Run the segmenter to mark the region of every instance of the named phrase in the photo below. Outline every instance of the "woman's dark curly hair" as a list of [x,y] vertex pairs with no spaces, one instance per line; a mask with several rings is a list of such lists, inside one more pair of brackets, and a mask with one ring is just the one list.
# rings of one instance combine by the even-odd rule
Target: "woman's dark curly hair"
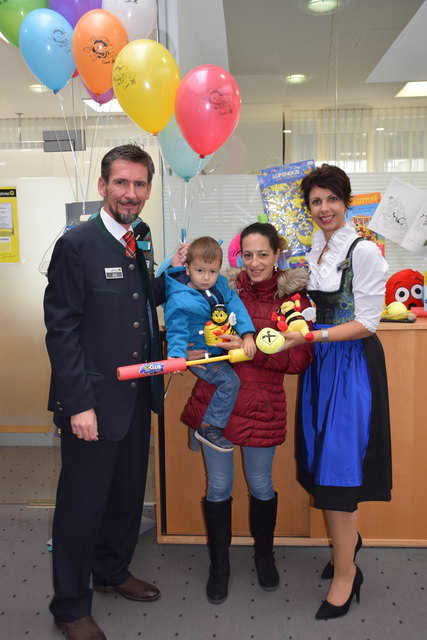
[[310,209],[309,200],[310,192],[314,187],[318,187],[328,189],[333,192],[336,196],[342,200],[347,208],[350,206],[351,194],[351,184],[348,176],[343,170],[336,166],[324,163],[303,178],[301,182],[301,188],[306,206]]
[[275,253],[279,248],[281,252],[286,248],[287,244],[286,240],[281,235],[280,237],[275,227],[269,223],[264,223],[256,222],[242,229],[240,236],[240,248],[243,250],[242,244],[245,237],[252,234],[258,234],[267,238],[271,248]]

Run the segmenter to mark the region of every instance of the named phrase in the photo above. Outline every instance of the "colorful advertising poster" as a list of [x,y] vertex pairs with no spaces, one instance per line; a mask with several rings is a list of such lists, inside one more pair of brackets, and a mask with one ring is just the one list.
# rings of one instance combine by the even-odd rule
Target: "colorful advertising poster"
[[376,243],[384,257],[385,251],[385,238],[367,227],[381,199],[381,195],[378,191],[373,193],[361,194],[352,197],[350,207],[347,212],[347,220],[351,220],[355,226],[357,233],[362,237]]
[[258,180],[264,211],[268,217],[269,222],[274,225],[280,235],[286,238],[288,245],[284,254],[287,264],[280,265],[294,267],[305,262],[304,256],[311,248],[311,238],[315,229],[311,215],[304,205],[300,187],[301,179],[313,170],[315,165],[314,160],[308,160],[296,163],[260,170],[258,174]]
[[0,187],[0,263],[16,263],[20,262],[19,247],[17,206],[16,187]]

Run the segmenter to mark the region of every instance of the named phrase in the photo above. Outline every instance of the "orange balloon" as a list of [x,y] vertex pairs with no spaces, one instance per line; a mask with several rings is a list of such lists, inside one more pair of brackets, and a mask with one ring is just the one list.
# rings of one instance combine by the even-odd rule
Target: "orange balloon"
[[95,9],[84,13],[75,26],[72,39],[72,49],[74,61],[79,74],[85,84],[94,94],[100,95],[112,87],[112,75],[114,63],[119,52],[128,42],[127,33],[121,22],[114,14],[102,9]]

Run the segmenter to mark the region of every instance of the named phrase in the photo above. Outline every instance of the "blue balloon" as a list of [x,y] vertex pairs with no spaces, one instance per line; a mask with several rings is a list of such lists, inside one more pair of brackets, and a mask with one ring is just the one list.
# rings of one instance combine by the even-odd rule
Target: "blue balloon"
[[55,93],[64,87],[74,73],[75,66],[72,54],[71,42],[73,30],[68,21],[60,14],[50,9],[41,8],[28,13],[21,25],[19,35],[19,47],[25,62],[34,75],[45,85]]
[[167,164],[177,175],[187,181],[199,173],[206,165],[212,156],[212,154],[201,159],[199,155],[192,149],[183,136],[178,126],[174,114],[164,129],[159,132],[157,136],[164,159]]
[[156,277],[159,277],[164,271],[170,267],[172,258],[174,254],[171,254],[165,258],[160,264],[157,269],[155,273]]

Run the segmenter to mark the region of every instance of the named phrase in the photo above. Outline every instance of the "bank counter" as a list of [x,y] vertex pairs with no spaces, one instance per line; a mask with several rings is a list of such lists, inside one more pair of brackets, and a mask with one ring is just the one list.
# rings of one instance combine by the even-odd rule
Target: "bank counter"
[[[380,323],[378,334],[385,352],[388,378],[392,434],[393,474],[393,489],[391,502],[360,503],[358,527],[367,546],[427,546],[427,339],[427,318],[418,317],[415,323]],[[188,371],[181,375],[166,376],[165,382],[168,386],[164,415],[160,416],[155,431],[155,457],[157,520],[157,537],[159,543],[206,543],[201,503],[206,491],[206,477],[201,453],[188,449],[188,430],[180,421],[181,412],[195,382],[195,377]],[[274,481],[279,500],[278,516],[275,534],[275,545],[328,545],[328,536],[321,510],[312,508],[309,497],[296,481],[296,464],[294,455],[295,415],[298,376],[284,376],[288,405],[288,435],[285,443],[277,448],[274,465]],[[248,522],[249,504],[247,487],[243,475],[240,448],[234,450],[235,480],[233,495],[233,544],[253,544]]]

